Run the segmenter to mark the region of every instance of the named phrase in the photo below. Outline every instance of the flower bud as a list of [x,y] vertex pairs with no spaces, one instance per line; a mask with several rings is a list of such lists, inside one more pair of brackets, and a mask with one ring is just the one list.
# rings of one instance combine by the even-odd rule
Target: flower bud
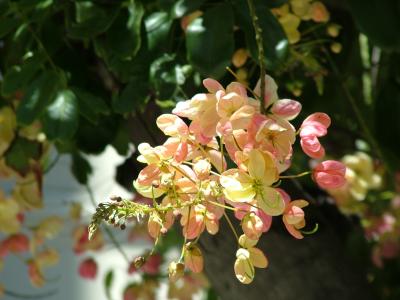
[[322,22],[326,22],[329,21],[330,15],[326,7],[322,2],[318,1],[317,1],[313,3],[312,4],[310,9],[311,11],[311,17],[313,20],[314,21],[318,23]]
[[237,49],[233,55],[232,60],[233,65],[237,68],[239,68],[243,66],[246,63],[248,56],[247,50],[243,48],[239,48],[241,49]]
[[253,240],[246,236],[247,235],[242,234],[239,239],[239,245],[244,248],[249,248],[253,247],[257,244],[258,240]]
[[140,269],[146,262],[146,258],[143,256],[139,256],[135,258],[133,263],[136,269]]
[[255,273],[255,269],[253,265],[250,260],[250,254],[248,250],[243,248],[241,248],[237,251],[236,256],[237,258],[234,265],[234,270],[237,278],[240,282],[244,284],[248,284],[252,282],[254,278]]
[[153,213],[149,216],[148,225],[148,231],[150,236],[155,239],[158,237],[161,231],[162,225],[162,221],[160,217],[159,217],[157,213]]
[[339,54],[342,50],[342,45],[340,43],[336,42],[335,42],[331,44],[330,47],[331,51],[336,54]]
[[194,163],[193,169],[197,176],[200,180],[204,180],[209,176],[211,169],[211,165],[209,161],[205,159],[201,159]]
[[82,278],[89,279],[93,279],[96,277],[97,273],[97,263],[92,258],[88,258],[80,263],[79,268],[79,274]]
[[242,229],[246,236],[253,240],[258,240],[260,237],[262,233],[263,227],[263,223],[260,217],[253,213],[248,213],[242,220]]
[[332,37],[337,37],[339,34],[341,27],[340,25],[336,24],[330,24],[327,28],[327,34]]
[[169,279],[171,282],[175,282],[179,279],[183,277],[184,273],[185,265],[182,263],[173,261],[169,264],[168,271],[169,275]]
[[346,167],[343,163],[336,161],[332,160],[328,160],[320,163],[314,168],[313,173],[313,178],[320,187],[325,189],[334,188],[338,188],[342,186],[346,183],[345,175],[346,171]]
[[187,243],[185,247],[184,258],[185,264],[192,272],[197,273],[201,272],[203,269],[204,264],[204,260],[200,248],[196,245],[191,243]]

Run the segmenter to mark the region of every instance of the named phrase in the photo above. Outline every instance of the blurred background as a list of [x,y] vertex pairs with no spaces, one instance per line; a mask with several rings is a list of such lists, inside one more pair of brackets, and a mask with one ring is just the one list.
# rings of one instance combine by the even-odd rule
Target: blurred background
[[[396,0],[248,0],[36,0],[0,0],[0,295],[6,299],[193,299],[322,299],[400,299],[400,158],[400,52],[400,1]],[[134,263],[136,257],[153,249],[146,226],[136,221],[117,228],[104,224],[89,242],[87,228],[98,204],[116,196],[136,201],[146,201],[136,195],[132,183],[144,165],[137,161],[137,145],[145,141],[155,147],[166,140],[154,122],[159,114],[170,112],[177,103],[205,91],[201,81],[210,76],[225,86],[235,80],[253,89],[260,76],[259,52],[250,7],[252,3],[260,27],[266,71],[277,82],[279,99],[293,99],[302,103],[302,112],[293,123],[297,129],[305,117],[314,112],[325,112],[332,118],[332,124],[323,142],[328,159],[341,160],[347,167],[347,184],[341,190],[321,190],[309,178],[291,181],[283,187],[294,195],[308,200],[311,204],[307,211],[307,231],[314,232],[300,241],[292,239],[276,221],[259,247],[268,254],[270,268],[258,271],[254,284],[246,287],[237,282],[232,267],[235,257],[235,241],[228,233],[229,227],[222,223],[217,237],[203,236],[199,241],[205,260],[204,274],[189,273],[176,283],[168,284],[168,262],[178,255],[183,239],[178,228],[169,232],[157,246],[157,253],[139,269]],[[308,169],[317,162],[301,154],[293,156],[292,173]],[[297,143],[293,153],[302,152]]]

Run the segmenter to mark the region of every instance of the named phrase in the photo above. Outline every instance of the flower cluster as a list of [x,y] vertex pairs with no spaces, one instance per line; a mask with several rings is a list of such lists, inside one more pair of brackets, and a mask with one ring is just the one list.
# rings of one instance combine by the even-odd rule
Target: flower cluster
[[[373,158],[366,153],[358,151],[357,153],[345,155],[341,160],[346,167],[346,172],[345,176],[346,182],[343,186],[337,189],[331,189],[327,188],[327,192],[333,197],[340,210],[344,213],[350,215],[356,215],[360,218],[366,239],[372,245],[371,260],[376,267],[383,268],[385,260],[395,259],[400,256],[400,188],[395,186],[395,191],[385,190],[384,183],[382,177],[383,169],[375,164]],[[396,182],[400,182],[397,177]]]
[[[138,160],[146,165],[134,182],[134,187],[139,194],[150,199],[150,204],[136,203],[119,199],[116,203],[101,204],[90,227],[93,234],[101,219],[106,219],[112,223],[123,223],[131,217],[148,216],[148,232],[156,241],[171,228],[175,220],[179,220],[185,240],[180,259],[171,263],[169,267],[170,279],[175,280],[183,276],[185,267],[196,273],[203,270],[203,257],[197,242],[204,230],[213,235],[218,232],[220,219],[225,218],[238,240],[239,247],[234,269],[239,281],[248,285],[254,278],[254,267],[267,268],[267,257],[255,246],[262,234],[268,231],[274,216],[281,216],[288,232],[296,238],[303,238],[301,230],[305,225],[303,208],[309,203],[302,199],[292,201],[287,193],[278,187],[283,179],[297,177],[312,173],[312,178],[322,187],[336,188],[344,184],[345,166],[339,162],[331,161],[321,162],[313,171],[291,176],[280,175],[290,167],[296,135],[300,135],[302,148],[310,157],[321,158],[325,152],[318,138],[325,135],[331,121],[326,114],[318,113],[309,116],[297,131],[290,122],[301,112],[301,104],[293,100],[278,98],[276,82],[270,77],[265,77],[266,88],[262,96],[259,82],[249,97],[246,87],[237,82],[230,83],[226,88],[213,79],[205,79],[203,83],[208,92],[197,94],[189,100],[177,104],[172,114],[164,114],[158,117],[157,125],[168,138],[163,145],[153,147],[146,143],[140,144]],[[239,220],[244,234],[240,237],[233,227],[226,210],[231,210]],[[265,107],[267,114],[261,114],[261,104]],[[141,264],[149,257],[142,257]],[[182,118],[190,120],[185,122]]]

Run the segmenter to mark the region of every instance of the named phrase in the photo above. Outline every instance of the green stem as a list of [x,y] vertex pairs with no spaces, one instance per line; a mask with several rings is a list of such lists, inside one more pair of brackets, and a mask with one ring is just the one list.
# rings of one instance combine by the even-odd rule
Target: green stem
[[230,219],[224,210],[224,213],[223,213],[226,220],[228,224],[236,238],[236,239],[239,244],[239,237]]
[[266,114],[266,109],[264,104],[265,84],[265,76],[266,72],[265,68],[264,51],[262,35],[262,30],[260,26],[259,25],[258,19],[253,1],[251,0],[247,0],[248,5],[252,19],[253,26],[254,28],[256,40],[258,51],[258,57],[260,69],[260,92],[259,99],[261,103],[260,104],[260,109],[262,114]]
[[310,172],[312,171],[306,171],[299,174],[293,175],[282,176],[279,176],[280,179],[289,179],[301,177],[305,176],[312,173]]

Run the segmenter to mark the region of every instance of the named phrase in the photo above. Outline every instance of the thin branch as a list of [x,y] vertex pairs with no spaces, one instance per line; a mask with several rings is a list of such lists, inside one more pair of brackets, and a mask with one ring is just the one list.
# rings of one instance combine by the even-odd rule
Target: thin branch
[[356,101],[345,84],[341,79],[341,76],[339,70],[328,51],[323,47],[324,52],[329,63],[337,80],[338,80],[346,98],[352,108],[358,122],[367,140],[375,151],[377,155],[384,164],[389,173],[392,175],[393,171],[390,165],[386,160],[382,151],[378,143],[371,132],[366,120],[365,120],[361,111],[358,106]]
[[5,296],[6,295],[14,298],[21,299],[42,299],[56,295],[58,292],[58,290],[53,290],[39,294],[34,295],[28,294],[23,294],[19,293],[6,289],[4,291]]
[[266,72],[265,68],[264,51],[262,35],[262,30],[260,26],[259,27],[258,19],[253,1],[251,0],[247,0],[247,1],[251,16],[253,25],[255,31],[255,35],[258,51],[258,57],[260,69],[260,102],[261,100],[260,107],[261,113],[264,114],[266,113],[266,109],[264,104],[265,84],[265,76]]

